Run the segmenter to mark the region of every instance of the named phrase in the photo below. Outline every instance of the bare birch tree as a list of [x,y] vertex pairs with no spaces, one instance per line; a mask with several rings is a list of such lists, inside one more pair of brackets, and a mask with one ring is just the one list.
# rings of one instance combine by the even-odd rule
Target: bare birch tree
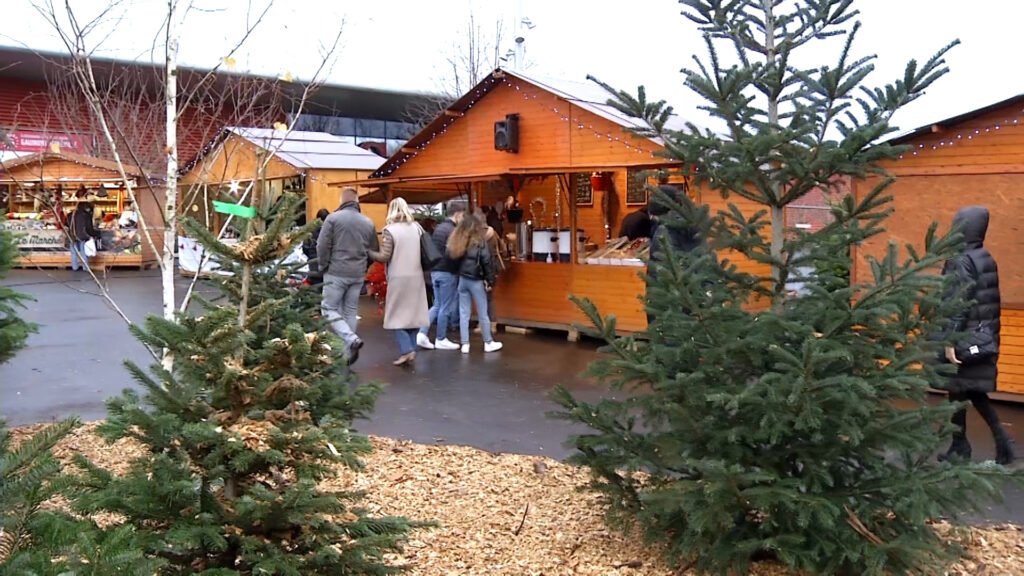
[[[120,22],[116,10],[122,6],[124,0],[115,0],[89,20],[80,19],[70,1],[36,0],[34,7],[50,24],[65,46],[69,57],[62,69],[66,78],[65,95],[73,107],[83,100],[91,122],[101,137],[105,154],[114,160],[126,185],[126,195],[138,207],[138,191],[132,184],[126,169],[128,162],[142,169],[145,183],[163,179],[161,226],[163,233],[161,242],[150,232],[156,228],[139,213],[139,229],[147,246],[159,257],[158,263],[161,273],[163,316],[172,320],[177,310],[174,283],[174,264],[177,236],[180,155],[178,134],[184,115],[194,112],[193,125],[212,131],[203,142],[212,142],[233,118],[236,125],[270,126],[287,97],[279,84],[292,82],[290,78],[277,81],[225,73],[224,68],[234,61],[235,56],[265,18],[274,2],[270,0],[257,12],[248,14],[239,39],[213,68],[202,72],[191,71],[185,83],[176,62],[180,39],[178,33],[189,14],[195,9],[194,0],[167,0],[165,18],[160,31],[164,38],[164,63],[152,77],[138,71],[151,69],[145,66],[127,66],[120,75],[113,66],[108,77],[99,73],[93,55],[104,39],[93,41],[94,37],[103,33],[103,26],[115,26]],[[324,48],[319,67],[313,77],[302,85],[298,95],[292,89],[289,108],[299,113],[332,64],[340,41],[341,29],[339,25],[337,35]],[[142,131],[129,129],[140,119],[153,120],[154,102],[144,103],[136,99],[146,95],[160,97],[164,113],[162,128]],[[163,143],[158,163],[151,155],[152,145],[162,139]],[[101,281],[90,270],[90,274],[115,308]],[[193,291],[191,286],[180,308],[183,312]],[[265,159],[258,172],[269,162],[274,150]],[[164,172],[159,178],[154,177],[159,170]],[[171,359],[165,356],[163,360],[167,365]]]
[[405,115],[418,129],[423,127],[444,111],[451,104],[502,64],[507,57],[503,44],[505,37],[505,23],[500,17],[486,27],[479,22],[474,12],[470,11],[462,28],[445,56],[441,67],[442,73],[437,79],[439,90],[437,95],[411,102]]

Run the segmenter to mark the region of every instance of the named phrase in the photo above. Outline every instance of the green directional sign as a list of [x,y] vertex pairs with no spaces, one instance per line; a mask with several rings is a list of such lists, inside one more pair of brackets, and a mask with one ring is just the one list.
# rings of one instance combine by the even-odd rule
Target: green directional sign
[[244,218],[252,218],[257,215],[257,211],[255,207],[241,205],[217,201],[213,201],[214,210],[219,213],[229,214]]

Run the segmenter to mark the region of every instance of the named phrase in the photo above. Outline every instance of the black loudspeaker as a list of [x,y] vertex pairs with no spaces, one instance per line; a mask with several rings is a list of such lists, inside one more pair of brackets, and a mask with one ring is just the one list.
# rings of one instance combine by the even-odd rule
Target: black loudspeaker
[[494,127],[494,149],[514,153],[518,153],[518,126],[519,114],[507,114],[504,121],[495,122]]

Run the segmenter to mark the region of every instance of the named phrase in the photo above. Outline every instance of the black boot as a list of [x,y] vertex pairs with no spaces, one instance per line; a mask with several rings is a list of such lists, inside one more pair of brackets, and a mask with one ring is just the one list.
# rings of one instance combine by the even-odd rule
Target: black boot
[[1009,437],[987,395],[982,393],[968,395],[971,401],[991,430],[995,444],[996,450],[995,463],[1002,465],[1010,465],[1014,460],[1014,456]]
[[1015,456],[1011,446],[1011,442],[1009,437],[1004,430],[1003,432],[995,437],[996,453],[995,462],[1000,465],[1007,466],[1013,463]]
[[938,456],[939,462],[952,461],[968,461],[971,459],[972,449],[970,444],[965,435],[959,433],[955,433],[951,444],[946,453]]
[[938,459],[940,462],[951,461],[969,461],[971,457],[972,451],[971,446],[966,436],[966,407],[962,407],[954,413],[951,419],[952,424],[956,427],[951,445],[945,454],[939,455]]

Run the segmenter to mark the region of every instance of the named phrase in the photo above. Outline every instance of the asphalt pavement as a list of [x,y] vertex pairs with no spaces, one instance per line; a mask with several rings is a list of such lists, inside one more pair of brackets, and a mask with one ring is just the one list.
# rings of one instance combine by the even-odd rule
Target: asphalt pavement
[[[370,420],[356,424],[362,432],[426,443],[445,443],[472,446],[489,451],[551,456],[560,460],[570,453],[562,444],[578,428],[545,415],[556,407],[546,396],[554,385],[562,384],[589,401],[614,394],[579,376],[596,354],[594,342],[568,343],[560,333],[499,334],[506,347],[498,353],[484,354],[479,343],[469,356],[455,351],[421,351],[412,370],[391,366],[398,352],[392,338],[381,328],[381,318],[373,302],[364,298],[359,333],[367,343],[355,368],[360,380],[379,382],[385,389]],[[129,333],[118,312],[103,298],[87,275],[66,270],[14,270],[2,283],[34,296],[24,316],[40,325],[39,333],[30,337],[29,346],[0,368],[0,415],[12,426],[51,421],[73,414],[85,420],[101,419],[105,413],[104,400],[135,384],[122,365],[126,358],[144,365],[153,361],[146,351]],[[136,323],[160,311],[160,278],[156,271],[116,271],[106,279],[109,292],[123,314]],[[1024,490],[1007,487],[1005,504],[988,509],[984,520],[1024,522]],[[1017,453],[1024,458],[1024,405],[1000,404],[996,407],[1015,440]],[[995,453],[987,429],[974,412],[970,411],[969,430],[976,459],[991,459]],[[188,281],[179,278],[178,295],[183,294]]]

